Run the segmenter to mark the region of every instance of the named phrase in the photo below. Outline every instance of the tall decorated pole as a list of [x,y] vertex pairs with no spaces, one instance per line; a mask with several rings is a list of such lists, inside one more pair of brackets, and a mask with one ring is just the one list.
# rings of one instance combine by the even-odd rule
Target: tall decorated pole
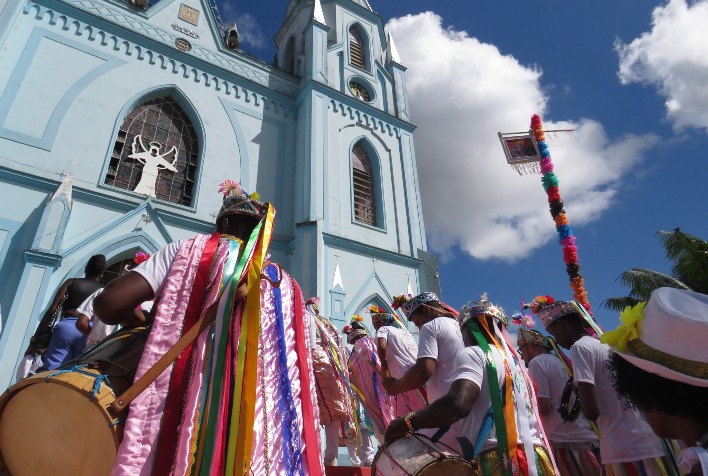
[[578,260],[578,252],[575,241],[575,237],[564,208],[564,203],[561,197],[558,178],[554,172],[554,168],[549,150],[545,140],[545,136],[540,116],[536,114],[531,117],[531,130],[537,143],[541,159],[539,164],[542,177],[542,184],[547,194],[551,216],[553,218],[563,251],[563,255],[566,266],[566,271],[570,279],[570,284],[575,300],[579,303],[590,313],[591,309],[580,268]]

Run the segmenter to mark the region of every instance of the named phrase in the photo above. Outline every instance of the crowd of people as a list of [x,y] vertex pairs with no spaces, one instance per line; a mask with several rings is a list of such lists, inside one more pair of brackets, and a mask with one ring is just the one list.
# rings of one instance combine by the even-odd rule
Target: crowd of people
[[[173,243],[104,288],[98,284],[106,258],[92,257],[83,280],[70,280],[62,286],[42,322],[45,327],[65,296],[63,316],[53,333],[43,361],[47,370],[59,367],[82,351],[90,328],[129,324],[144,303],[156,300],[151,315],[152,328],[136,372],[136,381],[149,374],[158,361],[194,327],[199,329],[170,366],[148,379],[142,392],[132,401],[113,474],[233,474],[236,467],[254,474],[321,474],[325,466],[337,465],[338,448],[346,445],[352,465],[370,466],[374,459],[375,438],[381,446],[414,432],[425,435],[446,451],[470,461],[482,475],[583,476],[708,474],[708,354],[703,347],[708,340],[708,295],[660,287],[647,302],[622,312],[620,328],[604,334],[579,303],[539,297],[529,306],[548,334],[525,327],[511,329],[508,315],[484,295],[456,311],[431,292],[395,297],[390,311],[375,305],[368,307],[374,334],[358,314],[341,330],[321,313],[318,297],[304,300],[297,282],[266,255],[274,214],[272,206],[245,192],[236,182],[223,183],[224,202],[213,233]],[[409,328],[411,323],[418,329],[418,344]]]

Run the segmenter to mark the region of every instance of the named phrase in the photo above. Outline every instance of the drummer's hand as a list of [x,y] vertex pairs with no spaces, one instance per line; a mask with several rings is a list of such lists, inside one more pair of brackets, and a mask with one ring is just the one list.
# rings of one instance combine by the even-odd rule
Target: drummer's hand
[[396,387],[397,379],[392,377],[388,377],[383,380],[383,385],[385,390],[388,394],[393,396],[397,394],[396,389]]
[[385,441],[390,441],[405,436],[409,431],[404,418],[398,417],[391,422],[385,433]]

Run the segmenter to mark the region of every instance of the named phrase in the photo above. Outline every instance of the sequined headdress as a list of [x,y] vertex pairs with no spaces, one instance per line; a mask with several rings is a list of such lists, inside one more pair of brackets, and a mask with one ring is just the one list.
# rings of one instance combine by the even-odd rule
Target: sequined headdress
[[579,313],[577,306],[573,301],[556,301],[550,296],[537,296],[531,305],[532,311],[538,315],[545,329],[548,329],[549,325],[559,318],[569,314]]
[[221,183],[219,191],[224,195],[222,206],[218,215],[217,220],[226,215],[231,214],[252,216],[260,219],[264,217],[268,209],[268,205],[260,201],[260,197],[257,192],[249,194],[244,190],[238,182],[228,179]]
[[548,349],[551,349],[552,347],[547,337],[540,333],[539,331],[522,328],[519,328],[517,344],[520,347],[524,345],[531,344],[539,345]]
[[402,309],[406,317],[410,317],[417,308],[424,304],[431,302],[439,302],[439,298],[435,293],[431,292],[424,292],[409,299],[402,305]]
[[486,292],[482,296],[480,301],[471,301],[462,307],[460,314],[460,322],[462,326],[471,318],[486,315],[494,318],[508,325],[508,317],[502,308],[490,302],[487,298]]
[[371,304],[367,311],[371,316],[372,322],[384,321],[388,321],[392,316],[384,309],[378,306]]
[[352,318],[350,325],[345,326],[342,331],[347,337],[347,342],[352,345],[355,339],[360,336],[370,336],[363,324],[363,318],[361,315],[355,314]]
[[320,298],[316,296],[313,296],[308,299],[305,304],[307,308],[311,308],[315,313],[319,314],[319,310]]

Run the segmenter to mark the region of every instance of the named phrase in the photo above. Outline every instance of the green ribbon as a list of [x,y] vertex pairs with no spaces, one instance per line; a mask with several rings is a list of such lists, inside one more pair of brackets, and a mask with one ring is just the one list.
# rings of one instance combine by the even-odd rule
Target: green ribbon
[[[209,396],[207,425],[205,430],[206,436],[202,454],[204,458],[200,471],[200,476],[210,476],[210,468],[213,455],[216,432],[216,420],[220,406],[219,402],[224,391],[231,390],[223,388],[224,384],[224,364],[231,356],[226,355],[227,342],[230,338],[231,312],[232,314],[236,292],[245,267],[249,263],[259,237],[263,222],[262,220],[254,229],[251,234],[242,254],[238,255],[238,249],[240,245],[236,242],[230,242],[229,259],[234,252],[238,258],[238,263],[232,275],[224,274],[222,285],[229,283],[223,288],[228,294],[228,299],[225,305],[221,328],[216,330],[220,338],[218,348],[215,352],[215,365],[213,378]],[[233,266],[227,261],[225,271]],[[236,384],[236,389],[239,394],[242,386]],[[221,421],[229,422],[229,418],[225,418]],[[232,250],[231,243],[237,248]],[[228,412],[228,407],[222,410]]]
[[485,336],[474,319],[470,319],[467,323],[469,329],[485,355],[485,362],[492,405],[493,416],[496,432],[498,449],[501,456],[500,458],[501,468],[503,476],[513,476],[510,453],[509,454],[507,431],[504,416],[502,395],[497,380],[497,372],[493,354]]

